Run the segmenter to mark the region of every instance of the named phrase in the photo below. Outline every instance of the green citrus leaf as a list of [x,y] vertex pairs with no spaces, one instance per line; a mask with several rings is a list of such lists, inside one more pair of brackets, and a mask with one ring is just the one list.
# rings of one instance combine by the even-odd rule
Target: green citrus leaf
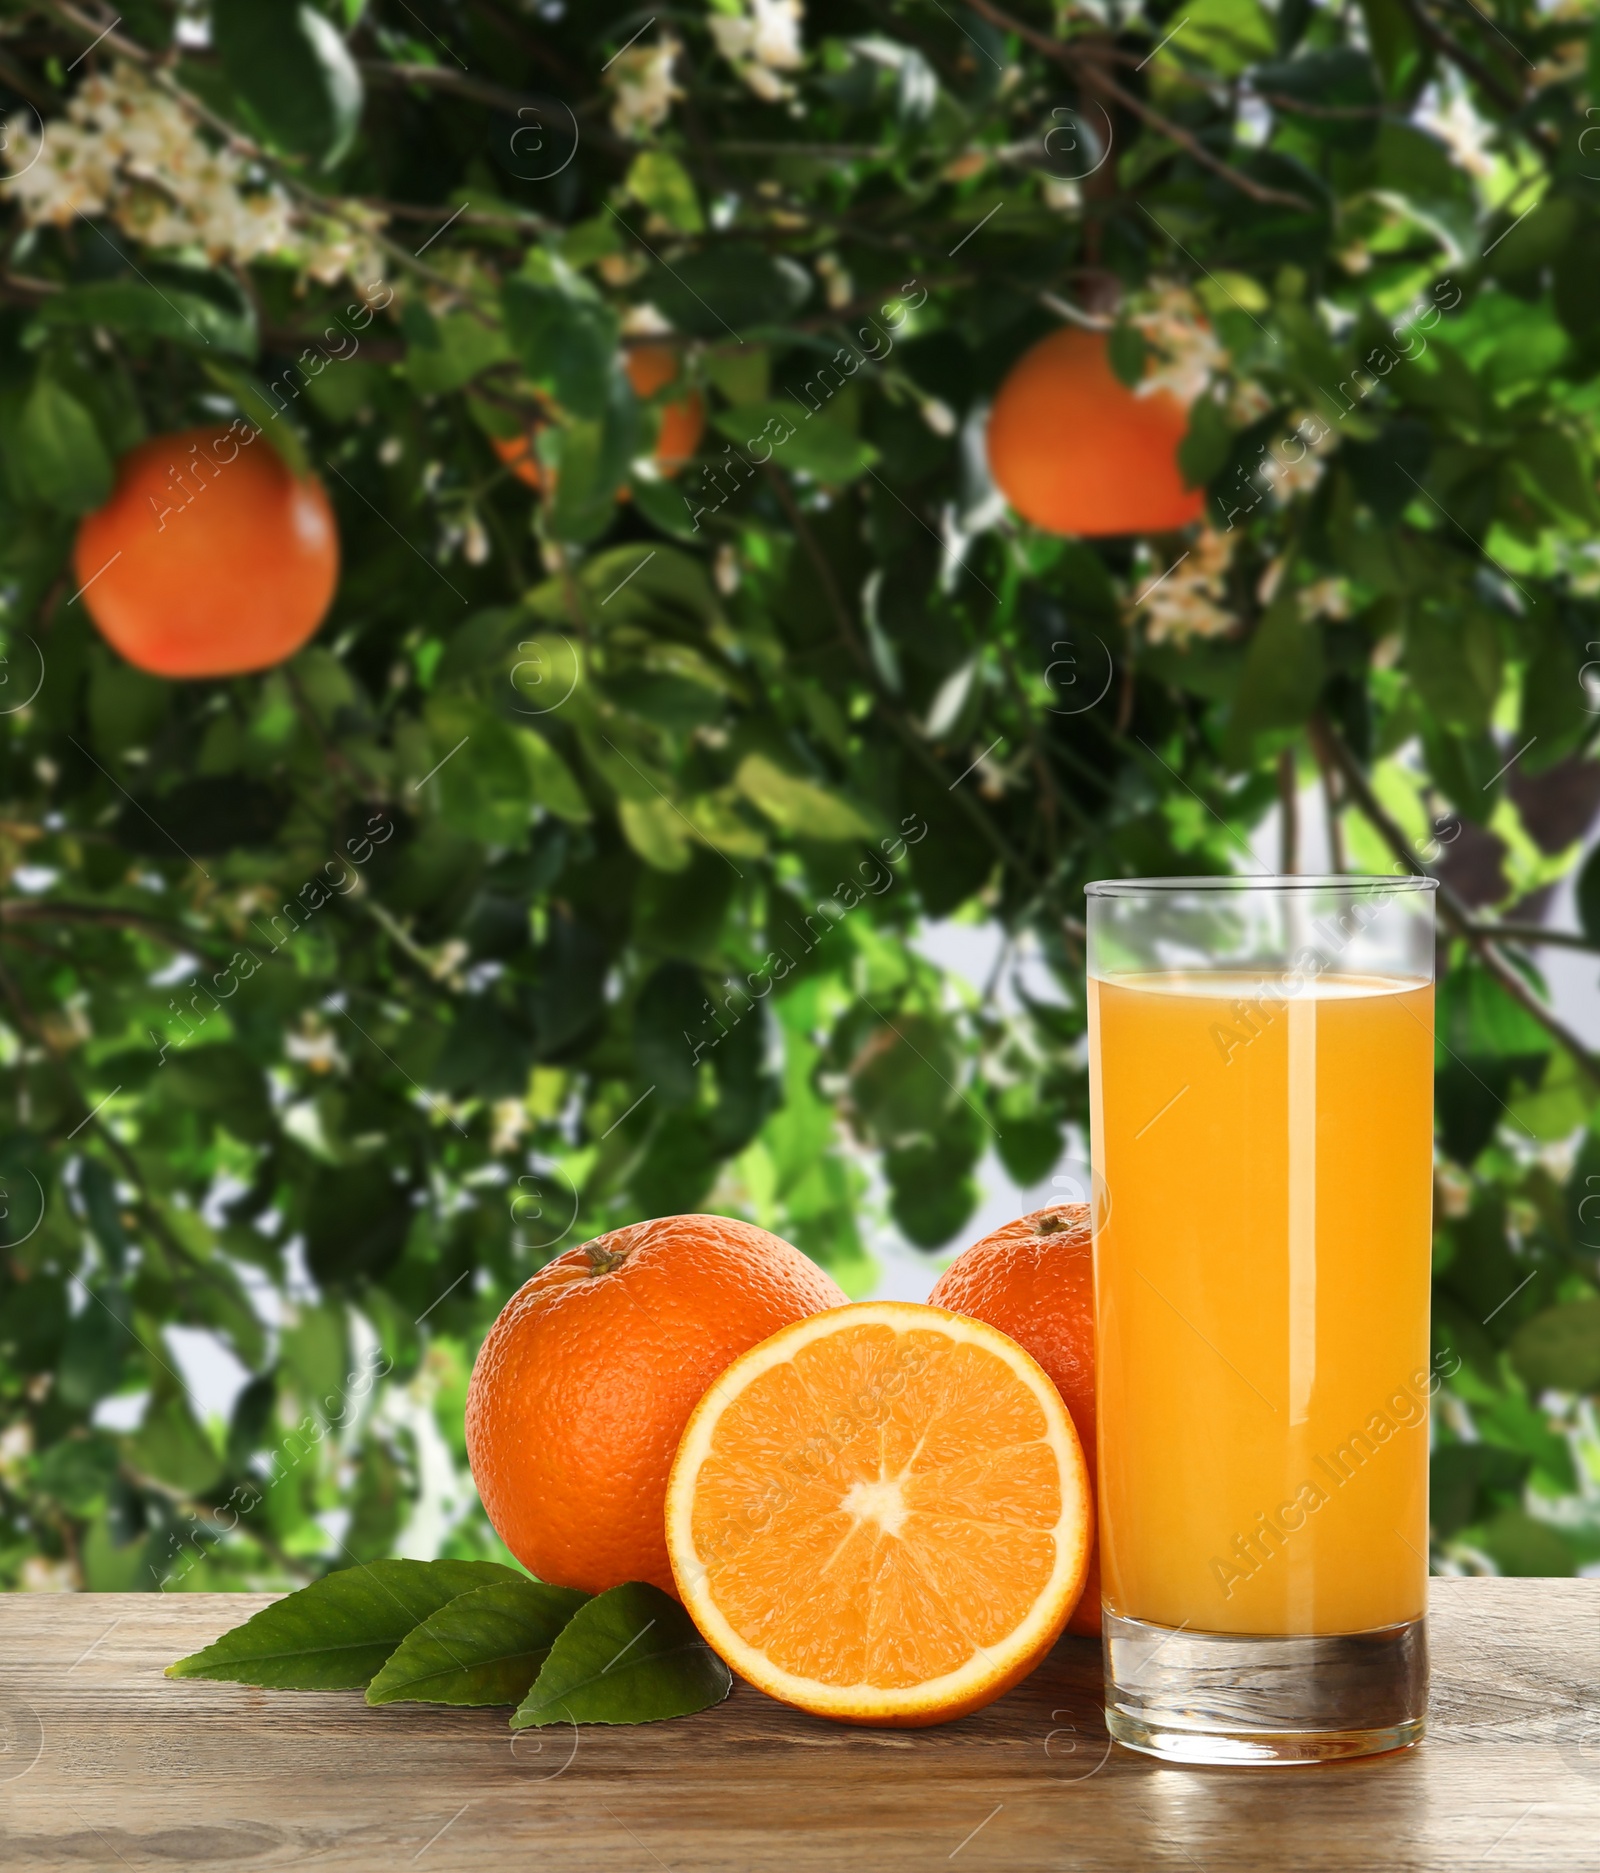
[[717,414],[713,425],[742,449],[792,472],[803,472],[820,483],[843,487],[863,475],[881,457],[877,447],[853,434],[830,410],[831,401],[844,382],[837,363],[826,363],[814,368],[814,375],[801,387],[806,401],[780,399],[739,407]]
[[492,709],[463,695],[452,693],[432,696],[425,714],[432,737],[433,771],[423,777],[422,797],[452,832],[488,844],[513,844],[524,835],[532,817],[535,778],[518,732]]
[[[207,376],[234,401],[245,418],[257,428],[296,476],[304,477],[312,471],[303,437],[290,421],[277,421],[286,406],[269,396],[256,379],[247,372],[207,360],[201,365]],[[278,381],[294,383],[293,375],[287,373]]]
[[167,1676],[202,1678],[289,1689],[342,1689],[364,1687],[411,1630],[458,1595],[487,1585],[522,1579],[514,1570],[492,1562],[386,1559],[334,1573],[267,1607],[207,1647],[167,1667]]
[[[606,414],[617,369],[617,317],[586,282],[558,263],[545,262],[505,282],[502,299],[506,333],[533,383],[556,399],[574,416],[597,421]],[[619,470],[606,485],[607,492],[626,471],[626,455]]]
[[1304,720],[1315,706],[1324,676],[1323,642],[1318,625],[1301,619],[1293,592],[1287,589],[1264,615],[1249,647],[1236,696],[1229,731],[1229,747],[1243,759],[1253,736],[1262,731],[1293,726]]
[[514,731],[530,774],[537,803],[555,816],[574,824],[584,824],[592,818],[592,812],[579,784],[566,763],[544,738],[532,729],[519,728]]
[[[163,339],[195,349],[214,346],[239,357],[253,357],[258,347],[256,320],[249,302],[215,275],[167,267],[158,282],[124,279],[91,282],[70,287],[43,304],[37,316],[44,326],[99,326],[122,333]],[[186,290],[181,281],[184,270],[193,274],[194,284]],[[225,297],[234,299],[232,307],[223,302]]]
[[749,246],[719,243],[713,247],[663,263],[648,276],[647,294],[677,329],[721,342],[731,337],[743,343],[752,328],[782,323],[799,310],[811,294],[812,282],[805,270],[789,256],[773,256]]
[[569,1723],[641,1724],[689,1714],[722,1701],[732,1688],[729,1668],[708,1648],[681,1605],[657,1587],[636,1582],[616,1587],[590,1601],[571,1620],[555,1642],[529,1693],[510,1720],[513,1728]]
[[339,32],[315,7],[286,0],[218,0],[212,11],[212,36],[230,87],[280,148],[319,158],[329,168],[345,154],[358,128],[363,101],[361,76]]
[[[220,1479],[224,1460],[193,1415],[184,1399],[176,1394],[148,1408],[138,1432],[127,1440],[126,1453],[135,1469],[188,1494],[204,1493]],[[116,1326],[105,1307],[95,1307],[92,1316],[85,1314],[83,1323],[97,1335]],[[75,1362],[69,1364],[62,1380],[70,1395],[86,1376],[74,1370]]]
[[686,832],[687,825],[669,800],[662,799],[618,801],[618,819],[630,846],[650,865],[661,871],[678,872],[688,868],[692,855]]
[[1131,388],[1137,387],[1143,379],[1148,357],[1148,347],[1142,334],[1136,326],[1120,321],[1110,332],[1107,346],[1108,358],[1114,373],[1123,384]]
[[1547,1388],[1586,1393],[1600,1385],[1600,1298],[1566,1302],[1539,1313],[1519,1327],[1511,1342],[1511,1360],[1519,1373],[1536,1392]]
[[1547,1522],[1536,1520],[1521,1509],[1508,1508],[1493,1519],[1482,1532],[1481,1545],[1497,1563],[1503,1574],[1526,1576],[1559,1577],[1570,1576],[1576,1572],[1573,1551],[1561,1532]]
[[459,1705],[516,1704],[525,1696],[561,1630],[590,1597],[579,1590],[557,1587],[534,1579],[512,1579],[457,1595],[406,1635],[367,1689],[367,1703],[418,1701]]
[[764,815],[781,829],[800,836],[825,841],[839,841],[872,836],[875,826],[854,805],[814,782],[786,771],[763,754],[749,754],[742,760],[735,775],[735,785]]
[[648,149],[638,155],[629,168],[624,185],[633,198],[681,233],[695,234],[704,233],[705,222],[692,180],[682,164],[668,152]]
[[476,313],[465,311],[441,315],[434,323],[435,344],[431,347],[412,345],[408,351],[403,368],[413,388],[423,395],[440,395],[459,389],[487,370],[512,358],[511,348],[499,326],[489,326]]
[[68,514],[83,514],[105,503],[113,488],[113,464],[88,409],[54,379],[41,374],[23,407],[15,438],[17,456],[24,462],[33,490],[46,504]]

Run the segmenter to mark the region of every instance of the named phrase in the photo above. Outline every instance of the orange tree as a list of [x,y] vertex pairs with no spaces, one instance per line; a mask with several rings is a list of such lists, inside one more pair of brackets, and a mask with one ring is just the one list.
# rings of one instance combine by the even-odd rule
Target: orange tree
[[[928,1249],[960,1240],[985,1148],[1023,1185],[1045,1178],[1084,1129],[1081,884],[1093,875],[1233,869],[1262,817],[1317,787],[1336,864],[1444,870],[1437,1323],[1463,1360],[1439,1414],[1434,1537],[1448,1564],[1560,1572],[1600,1555],[1592,1397],[1600,1378],[1596,1062],[1551,1013],[1535,965],[1541,907],[1576,858],[1596,799],[1595,394],[1600,167],[1584,9],[1519,0],[928,4],[909,0],[710,0],[663,11],[492,0],[4,3],[0,414],[4,639],[0,921],[0,1577],[33,1585],[186,1586],[280,1580],[390,1549],[486,1544],[460,1490],[462,1396],[473,1347],[504,1297],[554,1250],[625,1219],[705,1205],[747,1214],[860,1285],[871,1165],[903,1234]],[[322,481],[338,518],[341,577],[319,634],[278,666],[217,680],[164,681],[103,641],[76,531],[138,444],[208,426]],[[1178,465],[1206,513],[1173,533],[1047,534],[1005,504],[987,471],[985,412],[1019,358],[1072,325],[1127,389],[1188,410]],[[1038,947],[1056,991],[1002,1004],[949,982],[906,941],[920,922],[963,912]],[[231,463],[183,444],[144,525],[203,528]],[[203,1423],[188,1389],[195,1328],[242,1369],[230,1420]],[[1019,460],[1133,458],[1092,421],[1033,438],[1013,396]],[[1582,874],[1580,949],[1600,943],[1600,875]]]

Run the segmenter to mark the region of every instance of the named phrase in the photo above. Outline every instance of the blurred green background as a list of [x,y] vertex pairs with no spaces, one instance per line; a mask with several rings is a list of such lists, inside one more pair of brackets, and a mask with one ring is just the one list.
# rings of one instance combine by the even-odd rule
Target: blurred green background
[[[149,1590],[287,1585],[369,1556],[497,1553],[465,1472],[461,1411],[475,1346],[506,1297],[550,1255],[628,1219],[698,1207],[745,1215],[794,1240],[853,1291],[924,1292],[938,1261],[1013,1208],[1072,1192],[1087,1153],[1081,885],[1103,875],[1426,865],[1442,874],[1436,1326],[1462,1362],[1435,1411],[1435,1566],[1551,1575],[1600,1566],[1600,1070],[1592,1053],[1600,868],[1583,862],[1600,795],[1595,367],[1600,363],[1600,39],[1584,6],[1436,0],[938,5],[919,0],[717,0],[649,12],[591,0],[224,0],[6,3],[0,7],[0,227],[0,765],[0,1585]],[[74,588],[72,535],[138,439],[241,414],[329,488],[343,540],[338,597],[311,646],[261,676],[174,684],[138,672],[100,641]],[[998,497],[985,464],[984,413],[1011,364],[1063,320],[1101,326],[1124,381],[1159,373],[1194,399],[1182,466],[1209,490],[1207,520],[1180,536],[1073,541],[1032,530]],[[694,464],[663,475],[651,455],[664,408],[693,393],[707,418]],[[678,378],[641,396],[620,361],[639,336],[670,346]]]

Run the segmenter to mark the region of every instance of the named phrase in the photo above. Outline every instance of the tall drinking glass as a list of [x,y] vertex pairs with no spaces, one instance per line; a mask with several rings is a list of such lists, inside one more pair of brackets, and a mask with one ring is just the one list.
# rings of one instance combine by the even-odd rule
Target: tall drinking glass
[[1416,1743],[1425,1723],[1428,1412],[1439,1374],[1430,1360],[1434,881],[1409,876],[1109,880],[1088,885],[1088,978],[1097,1329],[1100,1529],[1108,1729],[1128,1746],[1181,1762],[1288,1763],[1375,1753]]

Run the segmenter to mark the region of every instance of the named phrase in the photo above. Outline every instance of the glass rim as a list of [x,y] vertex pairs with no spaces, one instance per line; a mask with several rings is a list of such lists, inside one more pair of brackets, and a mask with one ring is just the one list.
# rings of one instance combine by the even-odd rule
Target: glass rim
[[1230,874],[1095,880],[1083,886],[1086,897],[1106,897],[1177,894],[1185,891],[1221,893],[1285,893],[1314,890],[1336,890],[1363,896],[1383,891],[1417,893],[1437,892],[1440,881],[1428,875],[1408,874],[1274,874],[1263,876]]

